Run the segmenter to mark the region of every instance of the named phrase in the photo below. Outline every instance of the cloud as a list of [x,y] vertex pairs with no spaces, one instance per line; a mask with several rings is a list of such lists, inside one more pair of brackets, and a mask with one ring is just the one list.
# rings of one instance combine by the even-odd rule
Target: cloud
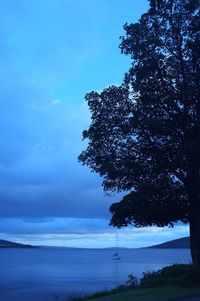
[[0,220],[0,227],[2,232],[9,234],[33,235],[34,234],[39,235],[43,235],[47,233],[50,235],[64,235],[72,234],[81,235],[89,233],[94,234],[100,233],[104,233],[111,230],[108,226],[108,220],[104,219],[92,218],[93,219],[85,218],[58,218],[52,217],[54,218],[30,219],[31,218],[23,219],[16,218],[14,219],[4,219]]

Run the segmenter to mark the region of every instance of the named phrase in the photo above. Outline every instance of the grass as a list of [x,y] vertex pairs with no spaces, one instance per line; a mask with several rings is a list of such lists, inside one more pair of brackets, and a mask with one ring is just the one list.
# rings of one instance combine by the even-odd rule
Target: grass
[[142,288],[134,289],[129,289],[129,290],[118,293],[113,294],[102,297],[95,298],[91,297],[92,298],[86,298],[85,301],[89,300],[96,301],[165,301],[176,298],[195,295],[200,294],[200,286],[199,288],[195,287],[190,288],[176,287],[161,287],[157,288],[152,288],[140,289]]

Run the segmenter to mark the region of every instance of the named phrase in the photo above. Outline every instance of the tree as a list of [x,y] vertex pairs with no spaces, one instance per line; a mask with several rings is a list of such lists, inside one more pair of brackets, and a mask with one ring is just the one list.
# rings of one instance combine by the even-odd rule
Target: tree
[[139,21],[134,24],[124,24],[125,34],[121,39],[120,47],[123,54],[131,55],[132,63],[130,69],[125,75],[123,83],[119,86],[112,86],[99,93],[95,92],[87,93],[86,98],[91,114],[91,124],[88,130],[83,131],[83,138],[89,140],[87,149],[80,154],[79,160],[103,177],[103,186],[105,191],[127,191],[127,195],[119,202],[112,205],[110,209],[112,214],[111,224],[118,227],[126,226],[130,224],[137,227],[150,225],[165,226],[173,226],[175,222],[180,221],[190,224],[191,252],[194,265],[200,268],[200,29],[200,0],[151,0],[148,12],[142,15]]

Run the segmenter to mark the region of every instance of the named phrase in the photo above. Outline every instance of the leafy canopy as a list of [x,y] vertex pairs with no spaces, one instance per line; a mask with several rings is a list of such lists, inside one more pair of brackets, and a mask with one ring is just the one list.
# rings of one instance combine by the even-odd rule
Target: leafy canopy
[[113,214],[111,224],[120,227],[130,224],[138,226],[156,225],[160,226],[171,225],[178,220],[187,222],[190,214],[190,191],[195,188],[194,178],[200,174],[200,36],[200,0],[171,0],[155,1],[151,0],[149,11],[143,15],[136,24],[124,24],[125,34],[121,39],[120,52],[131,56],[132,62],[130,69],[125,75],[123,83],[119,86],[111,86],[100,93],[90,92],[85,96],[91,113],[91,124],[88,130],[83,131],[83,138],[89,140],[87,149],[80,154],[79,160],[103,177],[103,187],[106,192],[113,191],[117,192],[124,191],[129,192],[121,201],[112,205],[110,209]]

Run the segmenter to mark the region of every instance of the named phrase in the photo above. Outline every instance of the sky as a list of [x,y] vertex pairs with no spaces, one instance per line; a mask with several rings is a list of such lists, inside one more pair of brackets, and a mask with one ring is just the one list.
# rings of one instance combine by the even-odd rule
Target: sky
[[[148,9],[148,0],[142,0],[21,0],[0,0],[0,59],[1,63],[0,74],[0,130],[1,134],[0,161],[0,238],[37,245],[49,245],[79,247],[110,247],[115,245],[116,229],[109,227],[110,214],[108,209],[111,203],[120,200],[121,195],[105,196],[101,184],[101,178],[78,162],[77,157],[88,143],[82,141],[82,131],[88,128],[90,121],[89,111],[83,97],[88,91],[100,91],[107,86],[120,84],[130,65],[130,59],[120,53],[119,46],[124,24],[137,21],[142,13]],[[188,235],[188,226],[178,224],[174,229],[164,228],[127,228],[119,230],[119,247],[140,247],[162,242]]]

